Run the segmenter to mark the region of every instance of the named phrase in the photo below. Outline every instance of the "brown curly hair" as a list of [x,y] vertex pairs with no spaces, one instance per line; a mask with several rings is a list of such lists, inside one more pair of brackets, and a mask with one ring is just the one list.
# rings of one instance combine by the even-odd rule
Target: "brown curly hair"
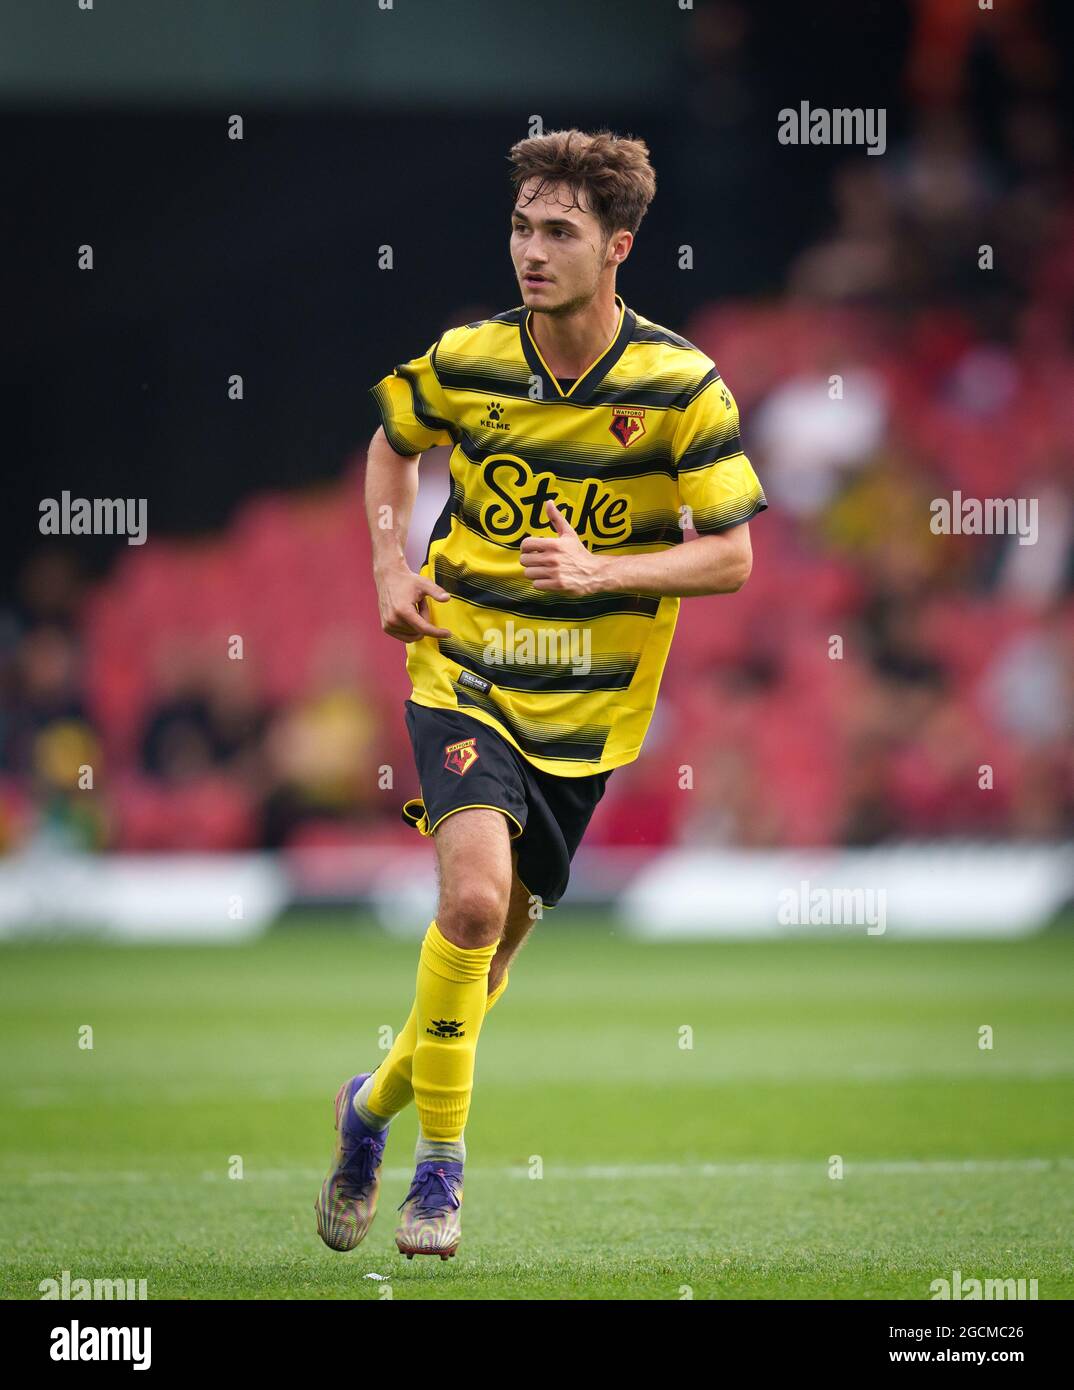
[[571,129],[551,132],[519,141],[510,149],[511,175],[516,201],[525,182],[535,177],[541,181],[528,202],[560,184],[571,191],[574,206],[579,207],[579,194],[584,190],[590,211],[596,216],[607,239],[623,228],[635,234],[655,194],[656,182],[646,143],[640,139],[619,136],[605,129],[594,133]]

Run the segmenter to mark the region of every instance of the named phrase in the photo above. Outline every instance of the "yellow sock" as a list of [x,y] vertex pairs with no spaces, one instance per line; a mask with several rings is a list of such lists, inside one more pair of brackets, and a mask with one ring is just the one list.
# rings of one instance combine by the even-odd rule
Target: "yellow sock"
[[412,1082],[422,1136],[431,1143],[457,1142],[461,1139],[471,1102],[477,1043],[485,1013],[488,973],[498,943],[474,949],[459,948],[444,937],[434,919],[425,936],[419,961],[415,1004],[417,1034],[412,1067]]
[[[373,1078],[373,1086],[367,1102],[369,1109],[386,1120],[403,1110],[414,1098],[412,1079],[413,1057],[417,1039],[417,1007],[415,1003],[403,1028],[397,1036],[386,1058],[377,1068]],[[486,1016],[505,991],[509,981],[509,972],[505,971],[501,980],[494,990],[487,994],[485,1009]]]
[[505,990],[508,984],[509,976],[509,972],[505,970],[501,980],[497,986],[487,996],[485,1011],[486,1017]]

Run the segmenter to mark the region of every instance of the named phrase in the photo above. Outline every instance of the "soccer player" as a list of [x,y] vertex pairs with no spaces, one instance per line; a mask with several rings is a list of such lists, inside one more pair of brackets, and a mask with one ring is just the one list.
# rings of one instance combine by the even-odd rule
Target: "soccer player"
[[[711,360],[691,343],[626,306],[615,283],[656,189],[648,149],[642,140],[570,129],[523,140],[512,148],[510,252],[523,303],[493,317],[445,331],[421,356],[399,366],[372,389],[384,421],[370,442],[365,490],[383,632],[405,643],[413,692],[404,709],[421,788],[402,816],[436,843],[439,905],[421,946],[412,1013],[381,1065],[344,1083],[336,1098],[337,1151],[315,1207],[320,1235],[332,1249],[349,1250],[363,1239],[375,1214],[388,1124],[413,1098],[419,1118],[416,1170],[395,1236],[400,1252],[450,1257],[459,1245],[466,1127],[482,1020],[508,986],[508,968],[542,909],[555,907],[567,887],[570,864],[612,771],[638,757],[655,703],[682,596],[736,592],[752,569],[748,520],[767,503],[740,441],[737,405]],[[450,444],[451,493],[431,535],[420,574],[409,570],[404,553],[422,451]]]

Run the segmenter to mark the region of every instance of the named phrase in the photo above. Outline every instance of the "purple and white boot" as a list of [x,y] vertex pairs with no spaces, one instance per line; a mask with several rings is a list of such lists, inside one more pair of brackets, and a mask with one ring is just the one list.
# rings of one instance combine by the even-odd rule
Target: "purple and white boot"
[[463,1192],[463,1163],[441,1159],[418,1162],[409,1193],[399,1209],[403,1213],[395,1237],[398,1250],[411,1259],[415,1254],[438,1255],[445,1260],[455,1255],[461,1236],[461,1207]]
[[333,1166],[325,1180],[315,1204],[318,1234],[327,1246],[338,1251],[349,1251],[359,1244],[368,1231],[376,1211],[380,1185],[380,1172],[388,1126],[379,1131],[370,1130],[353,1110],[353,1097],[371,1073],[362,1073],[340,1086],[335,1101],[335,1121],[337,1136]]

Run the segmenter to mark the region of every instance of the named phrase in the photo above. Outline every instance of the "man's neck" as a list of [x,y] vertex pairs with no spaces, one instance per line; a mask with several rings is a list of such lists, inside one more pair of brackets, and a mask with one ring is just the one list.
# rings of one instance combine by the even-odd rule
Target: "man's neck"
[[531,331],[541,355],[556,378],[578,378],[610,347],[619,324],[620,308],[616,302],[614,285],[605,290],[600,290],[583,310],[567,316],[550,315],[534,311],[530,323]]

